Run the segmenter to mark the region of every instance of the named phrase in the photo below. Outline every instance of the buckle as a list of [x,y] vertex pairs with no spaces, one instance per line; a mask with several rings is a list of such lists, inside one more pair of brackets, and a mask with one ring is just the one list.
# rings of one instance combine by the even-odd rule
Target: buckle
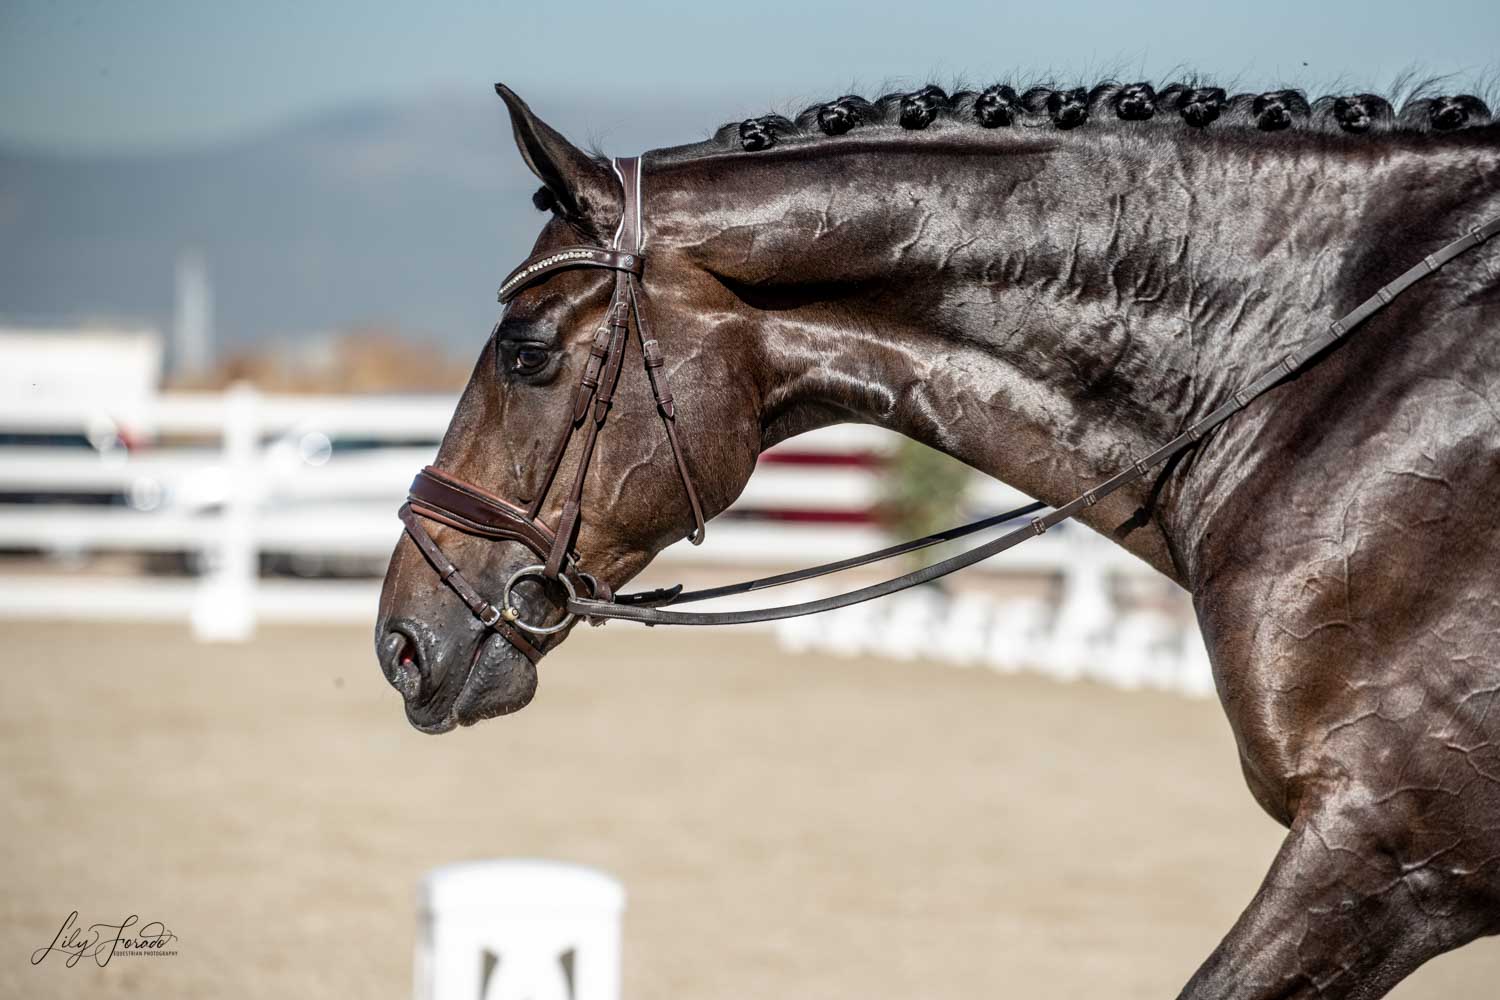
[[667,588],[659,588],[654,590],[621,595],[617,595],[614,599],[614,603],[630,606],[656,607],[671,602],[683,591],[683,584],[678,584]]

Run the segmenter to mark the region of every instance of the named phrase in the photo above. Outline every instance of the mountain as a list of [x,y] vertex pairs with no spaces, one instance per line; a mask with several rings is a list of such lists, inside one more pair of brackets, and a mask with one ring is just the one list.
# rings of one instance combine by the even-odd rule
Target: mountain
[[[501,277],[527,254],[543,219],[529,203],[537,184],[516,155],[504,106],[492,94],[486,98],[435,96],[400,104],[353,107],[308,117],[219,148],[139,157],[72,157],[0,148],[0,321],[65,322],[88,318],[123,318],[171,329],[174,263],[185,250],[202,254],[214,287],[216,341],[220,347],[242,347],[274,336],[284,339],[360,325],[379,325],[435,338],[460,350],[481,343],[499,312],[493,293]],[[697,141],[728,117],[734,101],[681,98],[559,100],[526,94],[536,111],[582,146],[597,140],[607,151],[624,155],[655,146]]]

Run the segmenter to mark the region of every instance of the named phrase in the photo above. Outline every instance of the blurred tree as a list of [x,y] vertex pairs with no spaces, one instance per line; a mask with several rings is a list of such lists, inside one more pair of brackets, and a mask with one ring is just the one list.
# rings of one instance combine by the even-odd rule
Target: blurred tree
[[[949,456],[904,437],[885,467],[876,514],[878,522],[895,537],[902,540],[926,535],[956,524],[961,518],[966,505],[965,497],[974,476],[971,469]],[[908,558],[920,567],[933,561],[935,548],[912,554]]]

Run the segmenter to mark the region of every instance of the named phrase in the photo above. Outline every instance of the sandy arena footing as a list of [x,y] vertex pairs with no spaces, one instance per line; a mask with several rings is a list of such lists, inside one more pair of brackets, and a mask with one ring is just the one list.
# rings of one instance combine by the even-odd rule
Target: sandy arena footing
[[[8,663],[0,678],[0,825],[5,831],[0,995],[11,997],[409,997],[417,879],[432,866],[473,857],[540,856],[597,865],[621,877],[630,895],[623,929],[626,999],[985,997],[1134,1000],[1173,997],[1250,898],[1282,835],[1244,790],[1228,727],[1216,703],[944,666],[783,655],[765,634],[585,629],[545,663],[537,701],[517,716],[434,739],[412,731],[376,666],[368,632],[350,628],[266,629],[249,645],[199,646],[178,628],[7,624]],[[28,962],[73,909],[91,920],[163,919],[179,938],[172,958],[117,958],[106,968]],[[1401,1000],[1492,997],[1500,978],[1500,945],[1489,939],[1432,963],[1391,995]]]

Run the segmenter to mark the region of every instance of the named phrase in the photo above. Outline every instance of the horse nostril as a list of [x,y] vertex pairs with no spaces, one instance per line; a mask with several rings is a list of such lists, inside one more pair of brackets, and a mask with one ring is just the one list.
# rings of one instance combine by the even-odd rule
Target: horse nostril
[[380,659],[388,681],[399,690],[407,701],[415,700],[420,694],[422,686],[422,670],[420,645],[415,638],[398,628],[393,628],[387,631],[381,642]]

